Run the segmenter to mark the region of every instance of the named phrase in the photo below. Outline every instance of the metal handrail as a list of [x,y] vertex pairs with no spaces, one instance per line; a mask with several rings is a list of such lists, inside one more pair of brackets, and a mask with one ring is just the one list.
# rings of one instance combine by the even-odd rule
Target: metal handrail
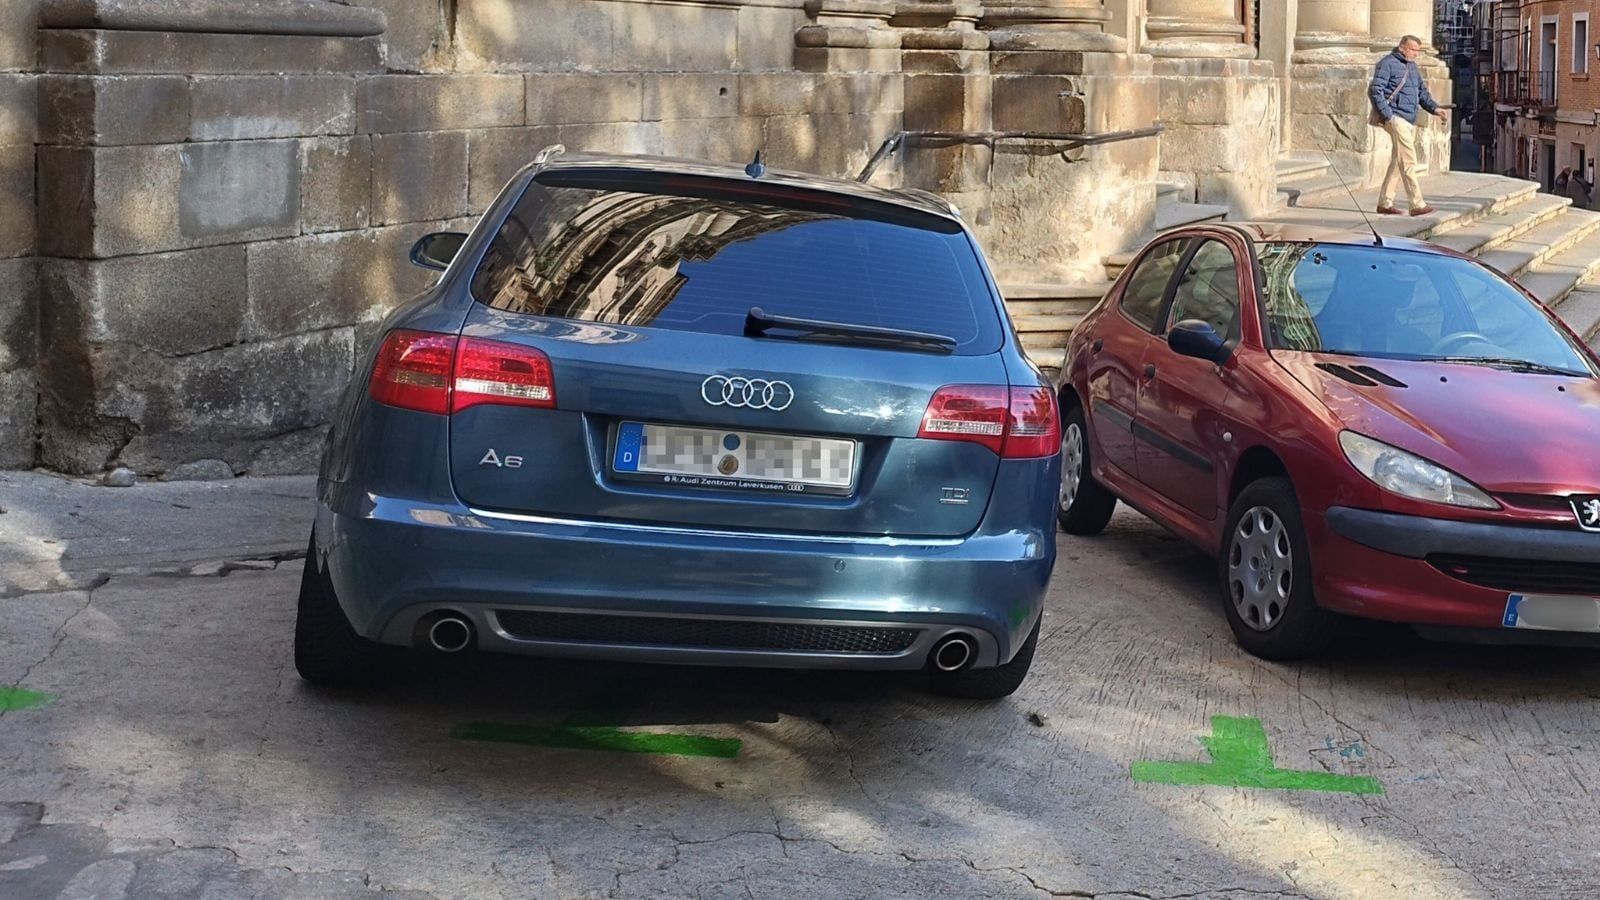
[[1157,136],[1164,131],[1164,126],[1158,123],[1146,128],[1091,134],[1015,131],[900,131],[883,142],[855,180],[862,183],[867,182],[884,159],[904,144],[946,142],[964,144],[993,144],[997,141],[1013,139],[1064,142],[1063,152],[1081,147]]

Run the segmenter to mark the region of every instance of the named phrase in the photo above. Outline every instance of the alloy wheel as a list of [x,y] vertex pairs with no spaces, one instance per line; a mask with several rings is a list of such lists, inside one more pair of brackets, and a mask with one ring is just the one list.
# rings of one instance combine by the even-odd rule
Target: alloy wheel
[[1294,564],[1292,545],[1287,528],[1279,516],[1269,507],[1257,506],[1248,510],[1239,521],[1230,541],[1228,556],[1228,582],[1229,594],[1239,617],[1246,626],[1256,631],[1268,631],[1278,624],[1287,609],[1293,586]]

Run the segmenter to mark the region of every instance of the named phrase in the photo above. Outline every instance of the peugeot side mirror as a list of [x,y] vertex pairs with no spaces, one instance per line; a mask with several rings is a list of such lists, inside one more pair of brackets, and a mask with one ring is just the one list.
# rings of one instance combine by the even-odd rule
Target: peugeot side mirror
[[1168,336],[1168,343],[1172,350],[1181,355],[1208,360],[1219,364],[1225,360],[1229,352],[1224,339],[1210,324],[1196,319],[1188,319],[1176,323],[1171,329]]
[[438,232],[426,235],[414,243],[410,251],[410,260],[413,264],[423,268],[444,271],[459,251],[468,235],[457,232]]

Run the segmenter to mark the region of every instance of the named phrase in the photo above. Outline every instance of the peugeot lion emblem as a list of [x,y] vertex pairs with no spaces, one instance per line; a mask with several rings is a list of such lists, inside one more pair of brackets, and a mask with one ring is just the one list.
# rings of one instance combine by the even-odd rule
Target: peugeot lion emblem
[[1586,496],[1572,498],[1572,505],[1580,526],[1584,530],[1594,532],[1600,532],[1600,496]]
[[711,406],[723,406],[761,410],[780,411],[787,409],[793,402],[795,395],[791,386],[783,381],[745,378],[741,376],[712,375],[702,383],[702,399]]

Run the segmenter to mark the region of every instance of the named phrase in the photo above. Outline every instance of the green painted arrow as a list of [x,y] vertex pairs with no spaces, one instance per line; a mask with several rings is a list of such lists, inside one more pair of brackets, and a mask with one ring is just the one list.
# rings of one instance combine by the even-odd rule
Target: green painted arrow
[[1135,782],[1181,785],[1206,785],[1364,794],[1384,794],[1383,787],[1376,778],[1274,768],[1265,730],[1258,719],[1214,716],[1212,720],[1213,736],[1200,738],[1211,759],[1210,763],[1159,761],[1135,761],[1130,768]]
[[0,686],[0,712],[27,709],[47,705],[55,700],[55,696],[51,694],[26,690],[16,686]]

